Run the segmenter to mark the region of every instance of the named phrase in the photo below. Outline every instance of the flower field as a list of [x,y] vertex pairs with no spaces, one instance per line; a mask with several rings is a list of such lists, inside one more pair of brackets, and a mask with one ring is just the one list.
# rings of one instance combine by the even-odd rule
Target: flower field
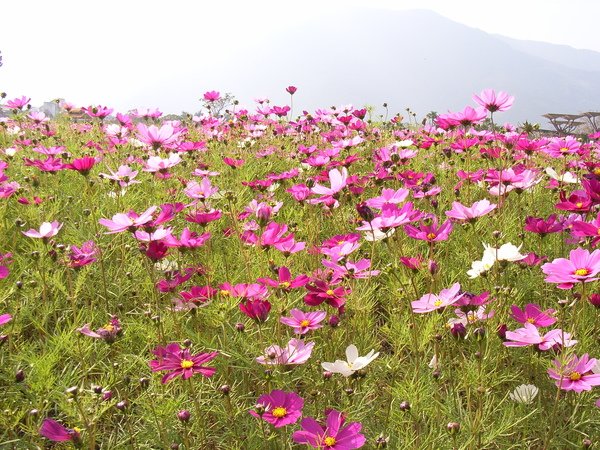
[[600,135],[543,137],[532,129],[499,124],[515,99],[504,92],[483,91],[462,111],[438,115],[430,124],[406,123],[398,114],[390,120],[371,121],[370,111],[349,105],[293,114],[295,87],[289,86],[290,105],[274,105],[262,98],[249,110],[227,103],[218,91],[204,93],[202,113],[168,121],[159,110],[135,110],[125,114],[100,105],[79,109],[63,103],[61,114],[53,119],[29,108],[28,97],[7,98],[0,103],[9,114],[0,120],[0,439],[0,448],[171,449],[550,449],[589,448],[600,439],[600,252]]

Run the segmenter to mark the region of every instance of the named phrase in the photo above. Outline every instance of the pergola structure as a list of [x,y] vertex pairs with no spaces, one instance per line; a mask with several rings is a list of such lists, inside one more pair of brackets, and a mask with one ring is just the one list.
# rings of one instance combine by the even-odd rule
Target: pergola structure
[[[568,134],[572,134],[579,126],[586,124],[585,121],[578,120],[584,118],[584,114],[560,114],[550,113],[542,116],[544,117],[549,120],[549,121],[558,133],[564,135]],[[599,115],[600,113],[593,113]]]

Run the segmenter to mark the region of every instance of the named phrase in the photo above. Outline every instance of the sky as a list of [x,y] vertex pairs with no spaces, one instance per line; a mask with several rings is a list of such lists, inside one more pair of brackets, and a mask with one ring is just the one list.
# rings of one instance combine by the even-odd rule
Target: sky
[[[600,33],[591,33],[600,15],[600,2],[593,0],[522,0],[487,1],[459,0],[359,0],[249,1],[173,1],[103,0],[94,2],[58,0],[6,1],[2,6],[3,20],[0,27],[0,50],[3,56],[4,66],[0,68],[0,91],[6,91],[10,98],[23,95],[31,97],[34,105],[60,97],[79,105],[100,104],[112,106],[122,111],[135,107],[133,100],[146,99],[145,107],[161,107],[153,102],[153,87],[162,83],[176,83],[182,74],[193,72],[206,73],[244,52],[260,51],[260,42],[271,39],[285,40],[288,27],[301,27],[317,15],[333,15],[340,10],[371,8],[400,10],[405,9],[429,9],[457,22],[489,32],[520,39],[535,40],[600,51]],[[220,90],[219,86],[205,85],[200,75],[197,92],[189,93],[199,99],[205,90]]]

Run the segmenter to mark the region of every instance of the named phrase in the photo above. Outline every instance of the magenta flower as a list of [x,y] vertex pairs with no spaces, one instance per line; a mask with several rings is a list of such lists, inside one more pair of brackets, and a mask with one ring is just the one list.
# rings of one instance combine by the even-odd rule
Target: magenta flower
[[46,222],[43,222],[39,230],[31,229],[25,232],[22,232],[24,235],[29,237],[34,238],[48,239],[58,234],[59,230],[62,228],[63,224],[61,224],[57,221],[54,221],[50,223]]
[[467,207],[456,201],[452,202],[452,209],[446,212],[445,214],[452,219],[462,222],[467,221],[472,221],[477,218],[487,214],[496,208],[496,204],[492,204],[486,199],[475,202],[471,207]]
[[545,327],[553,325],[557,320],[553,315],[556,311],[553,309],[548,309],[543,312],[538,304],[527,304],[522,311],[518,306],[514,305],[510,306],[512,312],[511,317],[518,322],[522,324],[529,323],[537,327]]
[[244,302],[240,303],[239,306],[240,311],[248,317],[252,319],[257,322],[265,322],[271,309],[271,304],[268,300],[264,300],[259,298],[253,299],[248,299]]
[[514,97],[509,95],[505,92],[501,91],[497,92],[491,89],[485,89],[478,95],[473,96],[474,101],[492,113],[497,111],[502,112],[511,108],[514,101]]
[[578,393],[591,390],[595,386],[600,386],[600,374],[593,373],[592,369],[596,366],[598,360],[594,358],[590,358],[586,352],[580,359],[575,355],[564,365],[558,360],[553,361],[555,368],[550,368],[547,372],[552,379],[556,380],[556,386],[561,389],[567,391],[572,390]]
[[292,85],[291,85],[286,88],[286,93],[287,91],[290,95],[294,95],[298,88]]
[[54,420],[49,418],[45,418],[39,431],[41,435],[52,441],[58,442],[71,441],[77,442],[80,438],[80,432],[76,429],[70,429],[65,427],[58,422]]
[[175,300],[175,309],[178,310],[191,309],[208,305],[214,298],[218,294],[218,290],[208,285],[204,286],[194,286],[188,291],[183,291],[179,293],[181,300],[179,299]]
[[104,173],[100,173],[99,175],[114,182],[119,184],[121,188],[125,188],[132,184],[138,184],[141,182],[133,179],[138,175],[139,172],[131,169],[128,165],[121,165],[116,172],[110,170],[110,175]]
[[171,234],[169,234],[163,239],[164,244],[168,247],[175,247],[181,250],[192,249],[200,247],[204,245],[212,235],[208,232],[204,233],[200,235],[197,233],[190,230],[186,227],[182,231],[180,240]]
[[546,236],[547,234],[561,232],[563,229],[563,225],[562,221],[558,220],[556,215],[552,214],[546,219],[529,216],[525,218],[525,225],[524,229],[527,231],[538,234],[542,237]]
[[332,286],[324,281],[320,280],[314,280],[314,282],[307,284],[306,288],[309,292],[305,295],[304,300],[305,303],[310,306],[318,306],[324,302],[335,308],[339,309],[343,307],[346,301],[346,296],[350,294],[351,290],[341,286]]
[[450,234],[452,230],[452,222],[448,220],[438,226],[438,221],[437,217],[433,217],[433,219],[424,219],[418,227],[411,225],[405,225],[404,229],[407,235],[413,239],[426,241],[430,243],[448,240]]
[[315,343],[311,342],[307,343],[299,339],[294,338],[289,341],[285,348],[282,348],[277,345],[273,345],[265,349],[263,356],[257,357],[256,361],[264,365],[299,365],[305,363],[311,355]]
[[429,293],[424,295],[419,300],[411,302],[411,305],[415,313],[425,313],[444,308],[457,302],[462,298],[464,294],[459,294],[460,288],[460,283],[455,283],[454,285],[447,289],[442,290],[439,295]]
[[76,171],[85,176],[87,176],[96,163],[96,159],[93,157],[86,157],[82,158],[73,159],[72,163],[65,165],[65,168]]
[[0,280],[3,279],[7,278],[10,272],[8,268],[5,264],[9,264],[13,261],[11,261],[12,253],[1,254],[0,252]]
[[12,320],[12,316],[9,314],[4,314],[0,315],[0,326],[5,324],[11,321]]
[[178,343],[171,343],[165,347],[157,346],[153,352],[158,358],[157,360],[152,360],[149,364],[153,372],[160,371],[169,371],[163,377],[161,381],[163,384],[180,375],[184,380],[192,377],[196,372],[206,377],[211,377],[216,372],[216,368],[203,366],[218,356],[218,352],[202,353],[196,355],[192,355],[189,348],[182,349]]
[[280,390],[274,390],[267,394],[261,395],[258,399],[257,404],[264,408],[264,412],[259,413],[254,410],[248,412],[253,416],[262,419],[271,424],[276,428],[279,428],[296,422],[301,417],[304,404],[304,400],[294,392],[287,392]]
[[345,418],[341,412],[334,410],[329,410],[325,424],[321,424],[315,419],[310,417],[304,418],[301,422],[302,430],[293,432],[293,441],[299,444],[306,444],[314,448],[332,450],[351,450],[360,448],[365,444],[366,440],[365,436],[360,433],[362,426],[360,422],[352,422],[344,426],[345,422]]
[[217,91],[208,91],[203,94],[204,101],[205,100],[209,102],[214,102],[220,99],[220,93]]
[[304,335],[309,331],[318,329],[322,327],[321,322],[326,318],[326,311],[320,311],[304,313],[304,312],[295,308],[290,311],[291,317],[281,317],[280,322],[293,328],[295,334]]
[[69,259],[67,262],[67,266],[73,268],[79,268],[92,263],[96,261],[96,257],[98,253],[98,249],[93,241],[86,241],[79,247],[74,245],[70,246],[70,250],[68,255]]
[[277,288],[282,290],[288,292],[293,289],[297,288],[302,287],[308,283],[309,279],[306,275],[302,274],[292,279],[290,270],[287,267],[283,266],[278,269],[278,281],[270,278],[261,278],[257,279],[258,282],[265,285],[273,288]]
[[542,270],[547,276],[544,280],[549,283],[557,283],[559,289],[570,289],[577,283],[587,283],[599,279],[595,276],[600,272],[600,250],[596,250],[591,253],[587,250],[578,247],[577,249],[571,250],[569,259],[563,258],[559,258],[550,263],[547,263],[542,266]]

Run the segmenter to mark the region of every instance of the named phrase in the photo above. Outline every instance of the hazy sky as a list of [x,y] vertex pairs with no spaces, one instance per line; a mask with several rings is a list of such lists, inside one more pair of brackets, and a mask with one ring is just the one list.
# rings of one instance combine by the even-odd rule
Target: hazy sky
[[[589,32],[597,28],[597,19],[600,15],[600,2],[593,0],[514,0],[492,1],[470,0],[327,0],[294,2],[282,0],[250,1],[171,1],[101,0],[90,2],[84,0],[20,1],[15,0],[2,3],[2,22],[0,26],[0,45],[5,65],[0,70],[0,91],[6,91],[10,97],[25,95],[32,97],[34,105],[60,96],[77,104],[106,104],[122,111],[134,106],[129,99],[147,98],[149,104],[139,106],[162,106],[152,104],[152,86],[188,72],[210,73],[211,69],[245,51],[250,51],[266,39],[286,40],[286,27],[299,27],[316,15],[331,15],[340,10],[364,8],[395,9],[430,9],[455,21],[490,32],[520,39],[544,41],[600,51],[600,34]],[[198,99],[205,90],[220,89],[219,85],[203,85],[200,81],[196,91],[189,94]],[[257,92],[256,96],[271,96],[270,92]],[[286,86],[273,86],[277,92]]]

